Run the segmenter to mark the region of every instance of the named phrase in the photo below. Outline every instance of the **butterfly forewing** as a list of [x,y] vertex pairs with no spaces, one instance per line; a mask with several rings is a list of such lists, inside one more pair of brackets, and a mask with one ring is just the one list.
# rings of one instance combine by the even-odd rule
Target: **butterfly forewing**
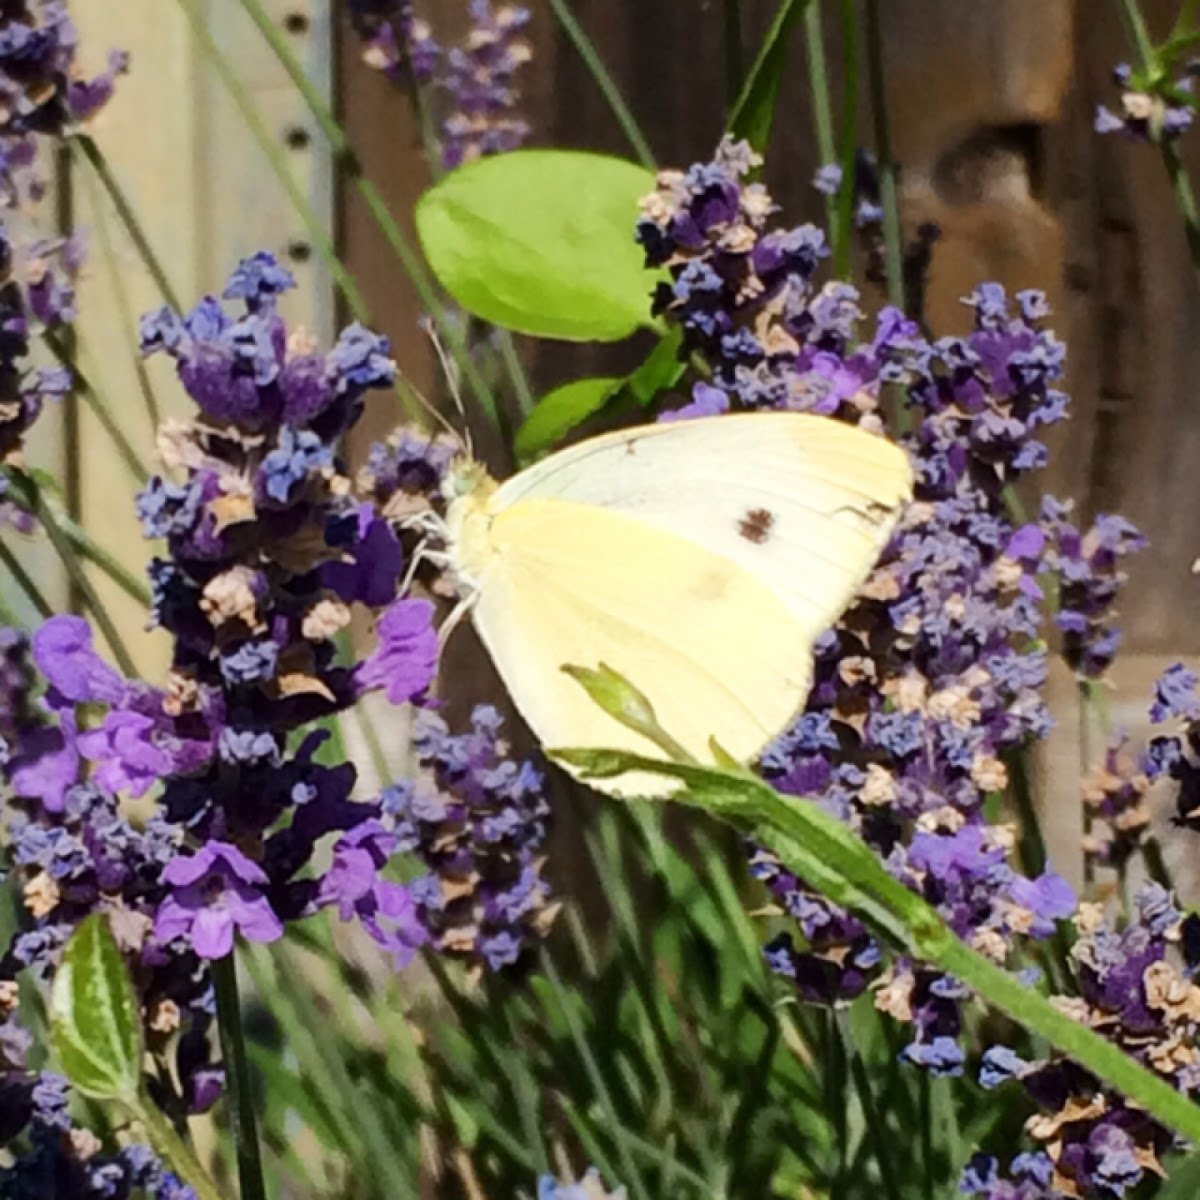
[[636,428],[592,439],[550,457],[501,485],[491,504],[495,512],[534,498],[556,498],[621,512],[721,555],[752,574],[783,598],[812,639],[829,627],[851,599],[878,556],[911,489],[911,473],[904,453],[888,441],[826,418],[794,413],[764,413],[711,418]]

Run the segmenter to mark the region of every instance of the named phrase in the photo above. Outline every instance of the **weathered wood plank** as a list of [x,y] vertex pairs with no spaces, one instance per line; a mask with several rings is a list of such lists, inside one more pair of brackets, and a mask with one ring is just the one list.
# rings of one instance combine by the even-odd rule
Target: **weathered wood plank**
[[[328,271],[315,255],[301,262],[287,259],[288,247],[306,240],[286,197],[194,39],[179,5],[158,0],[76,0],[71,9],[80,27],[85,65],[96,68],[111,45],[130,50],[133,64],[92,130],[183,303],[190,304],[205,292],[218,291],[238,256],[271,248],[296,271],[300,289],[284,303],[289,317],[326,335],[332,326]],[[78,225],[93,228],[92,251],[81,282],[78,332],[88,371],[110,402],[114,415],[146,462],[152,463],[153,437],[133,367],[138,339],[123,310],[127,303],[134,317],[164,301],[112,207],[84,166],[72,178]],[[131,569],[140,572],[149,554],[133,512],[133,486],[91,415],[82,418],[82,519],[89,531]],[[304,106],[239,5],[222,2],[211,7],[210,28],[282,142],[292,129],[311,127]],[[165,662],[166,638],[144,636],[145,614],[108,581],[96,575],[97,588],[137,658],[152,674]],[[280,20],[290,11],[306,14],[305,28],[292,36],[320,80],[329,81],[328,19],[324,4],[310,0],[270,1]],[[330,169],[320,141],[310,134],[307,144],[291,153],[297,177],[323,219],[331,220]],[[188,417],[191,408],[165,359],[147,364],[164,414]],[[100,227],[113,242],[117,273],[105,267]]]

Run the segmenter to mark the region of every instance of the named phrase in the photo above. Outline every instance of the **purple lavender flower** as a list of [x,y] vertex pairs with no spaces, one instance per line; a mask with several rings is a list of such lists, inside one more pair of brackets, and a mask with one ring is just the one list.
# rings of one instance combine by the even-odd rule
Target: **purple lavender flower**
[[[780,231],[769,226],[776,207],[762,185],[744,180],[759,161],[746,144],[724,140],[711,163],[660,172],[656,191],[644,198],[636,233],[650,267],[666,266],[671,280],[658,286],[653,309],[681,325],[687,350],[703,353],[713,370],[712,387],[739,408],[794,408],[836,416],[878,429],[877,392],[900,348],[915,336],[916,328],[897,313],[887,312],[874,345],[855,344],[854,329],[862,315],[854,288],[836,282],[818,288],[815,271],[828,253],[822,233],[811,225]],[[684,410],[699,415],[717,402],[705,391],[705,408]]]
[[405,66],[411,70],[414,83],[428,83],[432,78],[441,53],[426,23],[415,16],[413,0],[350,0],[349,15],[355,31],[364,42],[363,60],[371,67],[385,72],[394,79],[403,79]]
[[529,136],[529,125],[517,115],[520,95],[516,80],[520,70],[531,58],[531,48],[520,36],[530,22],[530,10],[510,3],[490,0],[469,0],[470,29],[461,44],[450,49],[446,56],[446,71],[440,82],[451,109],[442,126],[442,163],[447,170],[480,158],[519,148]]
[[1195,61],[1188,64],[1184,75],[1172,81],[1161,68],[1150,72],[1134,72],[1128,64],[1118,64],[1113,71],[1113,82],[1122,90],[1120,111],[1114,112],[1104,105],[1097,105],[1093,127],[1097,134],[1122,133],[1133,140],[1152,142],[1176,139],[1192,127],[1195,117],[1194,87],[1197,71]]
[[283,927],[262,890],[269,884],[268,876],[233,845],[212,840],[193,856],[175,858],[163,873],[163,881],[173,889],[159,909],[154,928],[155,937],[163,943],[185,938],[202,959],[222,958],[232,952],[235,930],[251,941],[271,942],[283,935]]
[[10,203],[30,195],[37,198],[45,185],[38,173],[23,183],[21,177],[32,166],[36,155],[36,139],[43,136],[61,138],[78,124],[91,118],[111,96],[116,77],[126,71],[128,57],[119,51],[110,53],[106,71],[92,80],[83,79],[77,61],[78,33],[62,0],[10,0],[5,4],[0,25],[0,175]]
[[540,876],[540,852],[549,810],[542,793],[542,776],[531,764],[512,762],[499,735],[501,721],[494,709],[480,706],[473,712],[471,732],[454,736],[434,713],[421,713],[414,742],[427,777],[391,788],[381,798],[384,824],[425,863],[430,873],[408,885],[421,923],[436,949],[495,970],[516,961],[546,930],[555,910],[548,903],[548,887]]
[[1120,632],[1113,622],[1116,600],[1127,577],[1123,560],[1146,546],[1146,539],[1123,517],[1100,514],[1090,529],[1083,533],[1066,519],[1071,507],[1049,497],[1044,501],[1041,522],[1050,540],[1044,555],[1044,567],[1058,577],[1059,601],[1055,621],[1063,636],[1062,655],[1082,679],[1099,679],[1112,662],[1120,643]]
[[406,703],[422,695],[433,680],[438,660],[438,641],[432,625],[432,607],[427,601],[416,599],[400,599],[385,611],[378,625],[379,644],[374,653],[360,665],[356,677],[358,685],[365,690],[380,687],[385,688],[389,699],[394,704]]
[[[1200,993],[1193,981],[1197,966],[1194,916],[1184,917],[1168,891],[1152,883],[1136,894],[1135,913],[1123,929],[1106,922],[1100,905],[1081,905],[1077,921],[1079,937],[1071,951],[1080,995],[1059,1000],[1074,1018],[1100,1031],[1188,1095],[1200,1091],[1200,1073],[1194,1067],[1200,1029]],[[1032,1062],[1021,1061],[1001,1047],[984,1056],[991,1087],[1003,1083],[1004,1076],[1017,1080],[1042,1111],[1026,1127],[1045,1150],[1039,1161],[1051,1164],[1052,1173],[1044,1169],[1038,1183],[1052,1185],[1055,1193],[1107,1200],[1129,1194],[1149,1172],[1162,1175],[1159,1158],[1171,1145],[1170,1133],[1070,1061],[1056,1057]],[[1007,1196],[1005,1190],[972,1194]]]

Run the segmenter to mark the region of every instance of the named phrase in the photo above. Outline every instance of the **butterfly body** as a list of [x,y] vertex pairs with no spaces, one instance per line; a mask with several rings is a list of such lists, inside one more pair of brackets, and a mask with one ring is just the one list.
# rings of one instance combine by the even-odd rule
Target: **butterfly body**
[[[447,515],[449,561],[481,637],[527,723],[546,746],[594,746],[646,751],[649,745],[598,708],[562,666],[611,667],[649,698],[663,728],[699,759],[707,759],[712,737],[740,761],[751,761],[800,709],[809,688],[813,642],[848,604],[881,550],[912,487],[904,453],[885,440],[824,418],[790,412],[711,417],[633,428],[573,445],[498,485],[481,473],[460,475]],[[619,794],[665,794],[669,783],[630,776],[600,785]]]

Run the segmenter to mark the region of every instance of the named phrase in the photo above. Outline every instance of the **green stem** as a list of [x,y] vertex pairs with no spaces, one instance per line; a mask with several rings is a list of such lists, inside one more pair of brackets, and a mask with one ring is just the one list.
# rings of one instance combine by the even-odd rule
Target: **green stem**
[[[450,348],[473,395],[493,425],[498,424],[499,410],[495,397],[474,362],[462,332],[450,317],[422,260],[390,212],[382,195],[372,181],[365,176],[362,166],[347,136],[328,105],[307,75],[283,32],[266,11],[260,0],[241,0],[243,8],[259,30],[299,91],[328,142],[335,164],[342,169],[364,202],[369,213],[415,289],[422,306],[432,319],[439,335]],[[412,392],[405,388],[405,401],[410,407],[418,404]],[[214,46],[213,51],[220,60],[220,51]],[[186,5],[192,0],[179,0]]]
[[18,491],[26,507],[39,519],[78,593],[107,642],[118,665],[127,677],[133,678],[138,674],[129,651],[85,571],[82,563],[57,517],[33,478],[17,468],[9,467],[4,470],[5,476]]
[[841,188],[837,197],[837,233],[834,249],[835,270],[840,279],[850,279],[857,166],[859,66],[858,26],[855,0],[841,0],[843,51],[843,96],[842,100],[840,160],[843,174]]
[[110,552],[94,541],[86,531],[64,514],[56,514],[58,524],[74,552],[105,574],[112,582],[133,599],[148,610],[152,605],[152,595],[146,583],[127,568]]
[[358,320],[366,324],[371,323],[368,307],[356,283],[339,257],[332,238],[292,174],[286,152],[267,125],[245,86],[232,68],[213,37],[204,18],[197,9],[195,0],[178,0],[203,52],[217,73],[294,209],[306,228],[308,235],[328,265],[335,283]]
[[[89,188],[90,207],[109,286],[114,297],[125,341],[131,346],[138,343],[138,328],[124,274],[119,265],[107,217],[97,200],[93,183]],[[142,355],[134,354],[133,364],[152,432],[161,425],[161,410]]]
[[231,952],[223,958],[213,961],[211,967],[216,995],[217,1016],[222,1052],[229,1089],[230,1116],[238,1166],[241,1200],[266,1200],[266,1194],[248,1060],[246,1051],[240,1006],[235,953]]
[[47,619],[54,615],[55,610],[35,582],[24,569],[19,560],[7,543],[0,540],[0,561],[43,619]]
[[723,39],[725,84],[726,92],[727,110],[731,111],[741,93],[744,83],[744,65],[745,53],[742,23],[742,9],[741,0],[724,0],[724,35]]
[[846,1082],[846,1062],[835,1010],[831,1008],[825,1012],[824,1030],[825,1052],[822,1076],[825,1090],[824,1105],[832,1120],[832,1149],[831,1179],[829,1194],[831,1198],[843,1197],[844,1183],[850,1159],[850,1149],[848,1133],[848,1108]]
[[588,1043],[574,1006],[575,994],[565,987],[549,953],[544,948],[539,955],[539,964],[551,987],[555,1001],[596,1095],[599,1107],[610,1127],[623,1175],[623,1181],[635,1199],[649,1200],[651,1194],[648,1190],[623,1135],[623,1127],[603,1073]]
[[175,1174],[195,1192],[199,1200],[230,1200],[221,1194],[215,1182],[203,1167],[193,1151],[151,1101],[145,1099],[132,1112],[133,1117],[144,1128],[149,1144],[170,1169]]
[[592,42],[575,17],[567,0],[550,0],[550,5],[560,25],[571,41],[603,95],[636,157],[643,166],[652,171],[656,169],[655,156],[632,113]]
[[[1182,220],[1194,276],[1200,285],[1200,214],[1189,176],[1174,141],[1164,138],[1160,129],[1154,129],[1151,134],[1160,151]],[[1142,71],[1148,72],[1158,63],[1158,56],[1137,0],[1119,0],[1119,9],[1128,35],[1136,50]],[[1176,28],[1180,29],[1185,17],[1185,12],[1181,10]]]
[[890,875],[871,848],[847,827],[811,801],[780,796],[756,777],[603,751],[559,752],[560,756],[608,776],[627,770],[648,770],[682,779],[686,790],[673,796],[676,800],[735,822],[757,842],[770,847],[786,866],[838,903],[848,907],[908,954],[962,981],[985,1005],[997,1009],[1047,1041],[1164,1124],[1191,1141],[1200,1140],[1200,1107],[1105,1038],[1055,1007],[1052,1003],[958,938],[933,907]]
[[897,169],[892,153],[887,105],[885,72],[882,46],[883,42],[879,11],[879,0],[865,0],[868,70],[883,218],[886,261],[887,290],[889,302],[902,311],[907,311],[904,274],[902,236],[897,188]]
[[1177,146],[1174,141],[1159,137],[1158,143],[1182,220],[1194,277],[1200,286],[1200,214],[1188,173],[1183,163]]
[[866,1137],[872,1148],[879,1171],[882,1193],[889,1200],[902,1200],[899,1183],[904,1173],[897,1169],[892,1157],[885,1114],[877,1103],[870,1073],[855,1045],[846,1010],[839,1010],[837,1015],[844,1046],[844,1053],[850,1065],[852,1079],[863,1110]]
[[113,417],[109,403],[78,364],[78,356],[56,331],[46,331],[43,340],[55,358],[71,375],[75,392],[84,398],[89,408],[113,444],[136,483],[141,487],[149,480],[149,473],[143,464],[140,457]]
[[1200,8],[1200,0],[1184,0],[1170,35],[1170,41],[1187,37],[1195,32],[1194,28]]
[[[805,13],[805,37],[814,125],[820,163],[824,166],[837,162],[832,115],[831,96],[821,19],[821,5],[810,2]],[[831,243],[837,238],[837,196],[825,195],[826,227]],[[842,187],[848,186],[848,182],[843,178]]]
[[520,414],[527,417],[536,403],[510,331],[497,328],[496,335],[499,351],[507,373],[513,384]]
[[178,311],[181,307],[178,296],[169,282],[160,259],[149,242],[139,222],[132,206],[95,141],[89,135],[78,135],[74,139],[108,195],[157,287],[165,303]]

